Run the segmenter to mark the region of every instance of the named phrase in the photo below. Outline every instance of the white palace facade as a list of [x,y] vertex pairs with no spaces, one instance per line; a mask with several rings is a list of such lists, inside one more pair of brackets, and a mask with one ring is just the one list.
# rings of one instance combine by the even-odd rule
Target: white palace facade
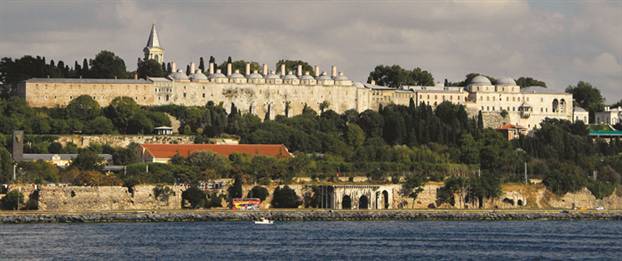
[[[23,96],[31,107],[47,107],[66,106],[72,99],[82,95],[92,96],[101,106],[107,106],[114,98],[125,96],[133,98],[138,104],[145,106],[154,106],[172,104],[191,106],[203,106],[209,101],[222,105],[228,112],[233,104],[242,112],[250,112],[262,118],[269,112],[271,118],[277,115],[293,116],[301,114],[305,105],[319,112],[321,103],[339,114],[351,109],[361,112],[369,109],[376,110],[382,105],[396,104],[408,106],[411,99],[418,105],[424,103],[434,107],[443,102],[464,105],[471,116],[476,116],[480,111],[485,119],[486,126],[494,128],[507,123],[522,127],[528,130],[535,128],[547,117],[574,121],[572,94],[554,91],[547,88],[537,87],[519,88],[512,78],[504,78],[493,83],[487,78],[481,75],[474,77],[466,87],[432,86],[405,86],[397,89],[380,86],[371,83],[353,82],[333,65],[328,73],[320,71],[317,65],[312,72],[302,72],[302,66],[298,66],[295,71],[286,72],[285,66],[271,70],[265,63],[259,71],[250,71],[251,65],[247,64],[244,72],[231,70],[231,64],[227,65],[227,74],[215,69],[216,65],[210,63],[206,72],[196,69],[194,63],[190,65],[192,74],[188,75],[172,63],[173,73],[165,77],[149,77],[145,79],[103,79],[35,78],[24,81],[18,85],[18,95]],[[147,46],[144,48],[145,58],[163,62],[164,50],[159,44],[155,27],[152,27]]]

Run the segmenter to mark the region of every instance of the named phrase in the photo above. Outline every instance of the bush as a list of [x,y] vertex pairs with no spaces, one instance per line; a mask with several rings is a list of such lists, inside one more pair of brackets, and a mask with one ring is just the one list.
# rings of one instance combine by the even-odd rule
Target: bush
[[292,190],[289,186],[285,186],[281,188],[277,187],[273,194],[273,198],[271,204],[273,208],[298,208],[302,203],[299,197],[293,189]]
[[600,181],[589,181],[587,185],[587,187],[591,192],[597,199],[602,199],[610,195],[615,191],[616,185],[608,182]]
[[166,186],[159,185],[155,186],[153,190],[154,196],[156,199],[161,201],[162,202],[168,202],[170,196],[174,196],[176,194],[175,193],[171,188],[167,186]]
[[249,192],[247,196],[249,198],[258,198],[262,201],[264,201],[269,195],[269,194],[268,190],[264,187],[260,186],[254,186]]
[[0,199],[0,208],[4,210],[17,210],[19,205],[20,206],[24,206],[24,195],[20,192],[16,190],[11,190],[4,198]]
[[39,199],[40,193],[39,195],[39,190],[34,190],[29,196],[29,198],[25,205],[24,209],[29,210],[38,210],[39,203]]
[[197,208],[201,208],[205,206],[207,200],[206,193],[204,192],[200,189],[194,186],[192,186],[182,192],[182,207],[186,207],[185,201],[186,202],[190,203],[190,208],[197,209]]

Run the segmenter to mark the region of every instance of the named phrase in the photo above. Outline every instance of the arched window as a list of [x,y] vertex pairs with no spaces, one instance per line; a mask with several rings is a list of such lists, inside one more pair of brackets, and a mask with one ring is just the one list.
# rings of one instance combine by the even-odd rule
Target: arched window
[[552,103],[552,112],[554,113],[558,112],[559,103],[557,99],[554,99]]
[[561,99],[560,102],[559,106],[559,110],[561,113],[565,113],[566,111],[566,104],[565,99]]

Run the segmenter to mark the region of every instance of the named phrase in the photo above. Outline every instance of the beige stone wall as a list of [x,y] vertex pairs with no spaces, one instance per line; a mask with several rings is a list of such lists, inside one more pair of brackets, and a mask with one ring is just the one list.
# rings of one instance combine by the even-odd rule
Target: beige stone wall
[[[46,211],[78,212],[85,211],[124,210],[161,209],[181,209],[181,193],[185,188],[181,186],[165,185],[174,191],[174,195],[171,195],[166,201],[155,198],[154,191],[154,185],[139,185],[134,187],[134,194],[130,193],[126,187],[114,186],[102,186],[98,187],[78,186],[56,185],[40,185],[40,191],[39,210]],[[25,196],[27,201],[30,194],[34,189],[34,185],[20,185],[19,188]]]
[[[235,104],[239,111],[254,113],[262,119],[270,107],[270,115],[273,119],[277,115],[285,115],[286,103],[289,103],[289,117],[301,114],[305,105],[319,112],[319,104],[325,101],[329,103],[329,108],[339,113],[352,109],[359,111],[363,111],[370,108],[365,98],[369,95],[367,89],[350,86],[293,85],[281,84],[277,85],[271,84],[243,84],[227,83],[223,84],[191,82],[171,82],[172,88],[161,87],[160,90],[164,90],[169,97],[168,102],[163,94],[158,94],[157,104],[178,104],[190,106],[203,106],[210,100],[217,105],[222,103],[226,111],[230,112],[231,104]],[[171,93],[167,93],[170,88]]]
[[92,144],[107,144],[114,147],[126,147],[131,143],[143,144],[147,143],[164,144],[193,144],[195,137],[191,135],[58,135],[56,142],[60,142],[63,146],[69,143],[74,143],[80,148],[85,148]]
[[133,98],[138,104],[147,106],[155,104],[155,97],[152,83],[116,83],[112,84],[94,83],[68,83],[52,82],[48,83],[38,82],[25,82],[20,87],[19,93],[24,96],[28,104],[33,107],[54,107],[59,106],[63,107],[69,104],[72,99],[82,95],[90,95],[98,102],[101,107],[106,106],[115,98],[125,96]]

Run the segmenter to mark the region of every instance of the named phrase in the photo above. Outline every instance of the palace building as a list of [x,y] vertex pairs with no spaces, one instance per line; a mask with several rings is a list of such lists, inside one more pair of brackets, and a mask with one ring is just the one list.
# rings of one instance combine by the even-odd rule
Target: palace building
[[[574,109],[572,95],[540,87],[521,88],[510,78],[504,78],[493,83],[487,78],[480,75],[472,79],[466,87],[436,86],[404,86],[400,88],[391,88],[368,83],[352,81],[333,65],[328,72],[320,72],[318,65],[310,72],[303,72],[302,66],[298,66],[295,72],[287,72],[284,65],[271,71],[266,63],[261,67],[261,71],[251,71],[251,65],[247,63],[244,72],[232,71],[232,65],[228,63],[226,72],[216,69],[216,65],[211,63],[206,71],[198,70],[194,63],[190,64],[191,75],[177,69],[176,63],[171,62],[172,73],[166,77],[149,77],[145,79],[92,79],[58,78],[33,78],[18,84],[17,92],[31,107],[47,107],[66,106],[73,99],[81,95],[90,95],[102,106],[107,106],[114,98],[128,96],[144,107],[172,104],[191,106],[203,106],[209,101],[223,105],[228,113],[233,104],[240,111],[253,113],[260,117],[282,115],[293,116],[301,114],[305,105],[319,112],[321,107],[340,113],[350,110],[361,112],[369,109],[376,110],[381,106],[392,104],[409,105],[411,99],[418,105],[423,103],[434,107],[443,102],[464,105],[471,116],[475,117],[481,112],[485,120],[485,126],[495,128],[508,124],[529,130],[536,128],[543,119],[550,118],[570,120],[583,119],[583,115],[575,117],[574,112],[585,113],[579,109]],[[143,50],[145,59],[152,59],[164,63],[164,48],[161,48],[155,25],[151,29],[147,43]]]

